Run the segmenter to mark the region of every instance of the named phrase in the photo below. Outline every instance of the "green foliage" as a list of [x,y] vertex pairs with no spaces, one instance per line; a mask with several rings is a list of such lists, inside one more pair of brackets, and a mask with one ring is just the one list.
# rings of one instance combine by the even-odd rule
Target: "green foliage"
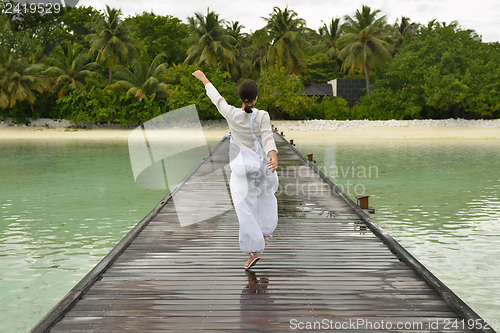
[[36,98],[33,104],[26,98],[17,100],[14,106],[9,106],[5,108],[0,108],[0,119],[11,118],[14,123],[24,124],[28,124],[29,122],[28,118],[36,119],[39,118],[52,117],[51,111],[52,111],[57,98],[53,95],[45,93],[40,93],[37,91],[32,92]]
[[36,58],[42,54],[43,46],[41,45],[41,41],[37,40],[32,31],[19,31],[14,29],[17,23],[12,21],[12,15],[6,14],[5,9],[5,3],[0,0],[0,26],[1,30],[0,37],[0,49],[11,53],[18,58],[24,57],[29,60],[30,64],[36,62]]
[[170,64],[178,64],[183,62],[186,56],[186,52],[188,48],[188,44],[184,40],[189,34],[189,30],[186,24],[182,23],[180,19],[168,15],[163,16],[152,13],[143,12],[142,14],[138,14],[131,18],[138,29],[136,38],[144,42],[150,59],[154,59],[159,53],[164,53],[166,57],[166,62]]
[[0,37],[0,49],[12,49],[15,43],[15,37],[10,21],[8,17],[4,12],[5,6],[4,2],[0,0],[0,32],[1,30]]
[[99,12],[91,6],[86,7],[84,6],[79,6],[75,7],[66,7],[66,12],[61,18],[64,24],[66,32],[63,39],[72,43],[77,43],[82,45],[87,52],[91,45],[85,40],[86,36],[92,33],[91,22],[94,22],[98,20],[100,16]]
[[[90,29],[86,28],[87,23],[95,21],[98,16],[98,11],[91,7],[73,7],[61,6],[52,8],[52,13],[42,15],[36,11],[32,14],[30,6],[36,6],[35,3],[26,2],[27,10],[24,10],[24,3],[18,8],[19,12],[7,12],[2,9],[8,1],[4,2],[0,0],[0,30],[1,32],[0,37],[1,45],[13,51],[18,57],[22,57],[31,63],[42,61],[44,57],[49,56],[53,49],[65,41],[73,43],[77,42],[82,45],[87,49],[89,44],[84,42],[84,37],[90,33]],[[14,5],[13,9],[16,9],[16,2],[8,2]]]
[[398,120],[418,118],[421,108],[421,107],[413,103],[411,96],[405,96],[401,94],[394,94],[391,89],[384,88],[372,93],[372,95],[366,95],[361,98],[360,102],[350,109],[350,119],[355,119],[362,120],[366,119],[371,120],[389,120],[394,119]]
[[500,49],[498,43],[490,44],[482,43],[474,31],[459,29],[456,24],[447,25],[431,22],[428,26],[421,29],[417,35],[416,39],[403,45],[390,64],[379,73],[379,86],[390,88],[395,95],[404,96],[421,109],[420,116],[427,117],[474,116],[482,116],[491,117],[500,110],[500,97],[498,93],[500,86]]
[[[240,22],[226,22],[208,10],[206,16],[198,14],[189,19],[190,27],[174,17],[144,13],[122,20],[120,10],[108,8],[104,15],[91,7],[61,7],[61,12],[42,16],[37,13],[23,12],[15,15],[4,12],[5,2],[0,0],[0,117],[12,116],[22,122],[31,117],[50,116],[89,121],[111,121],[126,124],[147,120],[158,114],[191,104],[196,105],[202,119],[221,117],[206,95],[203,86],[190,74],[198,68],[186,64],[192,62],[201,66],[209,78],[230,104],[239,105],[235,84],[243,78],[253,78],[258,81],[261,90],[257,107],[268,110],[273,119],[299,119],[316,118],[339,119],[395,119],[461,117],[499,117],[500,110],[500,43],[483,43],[473,30],[462,30],[455,21],[449,24],[432,21],[425,27],[412,22],[405,16],[390,27],[380,12],[364,5],[353,17],[344,16],[346,23],[342,25],[340,19],[333,19],[315,31],[309,29],[293,10],[275,8],[265,20],[266,26],[249,34],[243,33]],[[369,88],[370,75],[374,78],[373,91],[350,110],[342,98],[326,99],[320,104],[302,94],[304,87],[301,80],[307,83],[325,83],[331,79],[365,74]],[[101,91],[103,87],[117,88],[113,91]],[[287,74],[300,72],[301,77]],[[392,37],[396,48],[390,47]],[[393,52],[393,59],[386,62]],[[97,78],[106,82],[96,83]]]
[[116,94],[112,91],[107,89],[102,89],[96,86],[87,88],[87,93],[83,93],[78,90],[74,90],[56,101],[56,110],[52,114],[58,118],[72,119],[75,122],[109,122],[118,123],[126,126],[149,120],[162,114],[167,111],[165,101],[161,100],[154,100],[154,94],[147,100],[138,101],[132,97],[128,97],[123,93]]
[[[223,118],[206,94],[204,86],[191,74],[200,67],[192,65],[178,65],[167,69],[166,73],[169,78],[168,82],[172,87],[171,94],[168,103],[169,111],[189,105],[195,104],[199,115],[200,119],[208,119]],[[220,71],[218,68],[210,67],[202,69],[207,77],[214,85],[220,93],[230,105],[237,105],[242,104],[237,95],[236,89],[231,80],[229,73]]]
[[[67,34],[62,18],[68,10],[64,6],[56,7],[52,7],[51,12],[46,12],[44,7],[43,15],[37,10],[32,11],[39,3],[34,3],[26,2],[26,4],[15,1],[3,1],[4,5],[8,3],[12,4],[12,11],[2,11],[2,15],[9,20],[14,37],[10,42],[10,48],[15,51],[18,56],[28,59],[31,64],[39,61],[50,53],[55,46],[62,42]],[[40,3],[40,5],[45,5],[45,3]]]
[[313,98],[308,97],[302,93],[304,87],[298,76],[294,75],[288,75],[286,69],[282,67],[274,70],[268,70],[262,71],[261,75],[257,82],[259,87],[259,91],[257,108],[265,110],[269,112],[272,119],[304,119],[311,116],[315,102]]
[[500,89],[500,45],[498,42],[491,44],[482,44],[479,50],[476,50],[477,57],[471,59],[465,74],[464,82],[469,88],[463,102],[463,107],[468,111],[470,115],[475,117],[479,116],[496,117],[500,116],[500,94],[498,93]]
[[0,109],[0,119],[12,118],[14,123],[23,124],[29,124],[28,118],[32,117],[33,113],[28,102],[24,101],[24,102],[17,103],[14,107],[4,109]]
[[313,56],[309,57],[307,61],[308,65],[306,70],[303,71],[301,77],[305,82],[310,83],[326,83],[331,80],[335,79],[344,78],[345,74],[340,70],[341,64],[337,59],[330,59],[327,55],[322,53],[318,53]]
[[315,105],[314,107],[317,118],[332,120],[344,120],[351,119],[352,115],[347,101],[341,97],[337,97],[333,98],[325,98],[322,102]]
[[332,99],[326,99],[316,105],[315,110],[316,114],[324,119],[337,120],[388,120],[395,119],[400,120],[414,118],[418,117],[421,108],[412,103],[411,99],[400,95],[396,95],[389,89],[386,88],[372,92],[372,95],[366,95],[361,98],[360,102],[350,109],[348,106],[348,102],[341,97],[337,97]]

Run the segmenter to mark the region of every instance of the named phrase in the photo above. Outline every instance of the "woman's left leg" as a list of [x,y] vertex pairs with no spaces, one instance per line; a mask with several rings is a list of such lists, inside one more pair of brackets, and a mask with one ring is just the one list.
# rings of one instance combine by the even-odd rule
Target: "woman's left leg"
[[239,222],[239,242],[242,252],[249,254],[257,254],[263,252],[265,245],[262,232],[256,218],[256,212],[258,211],[257,202],[257,189],[255,185],[255,179],[248,177],[240,177],[232,173],[230,180],[230,188],[234,206]]

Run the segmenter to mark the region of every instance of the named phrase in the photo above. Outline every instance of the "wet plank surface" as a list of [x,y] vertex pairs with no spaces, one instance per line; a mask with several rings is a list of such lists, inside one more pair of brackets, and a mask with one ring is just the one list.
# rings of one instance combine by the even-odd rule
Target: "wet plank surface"
[[[181,204],[192,208],[192,215],[209,214],[209,219],[181,228],[174,203],[170,201],[62,319],[52,328],[50,332],[172,332],[181,331],[244,332],[260,330],[274,332],[297,331],[301,329],[370,332],[388,331],[393,332],[468,331],[466,325],[451,326],[460,317],[418,275],[389,250],[387,246],[367,228],[359,216],[341,197],[334,195],[331,186],[319,177],[280,137],[276,135],[280,163],[279,222],[273,238],[253,270],[245,272],[243,265],[246,260],[238,245],[238,221],[234,210],[222,193],[227,193],[226,179],[229,175],[227,150],[228,142],[223,142],[178,192],[188,199]],[[218,178],[208,181],[205,176],[222,171]]]

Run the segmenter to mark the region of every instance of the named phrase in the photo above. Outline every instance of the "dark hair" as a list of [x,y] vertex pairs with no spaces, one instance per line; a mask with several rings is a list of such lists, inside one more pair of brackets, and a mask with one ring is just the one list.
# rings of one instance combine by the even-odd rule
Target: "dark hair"
[[258,94],[258,87],[255,81],[251,80],[246,80],[239,85],[238,89],[238,93],[239,97],[244,104],[245,106],[244,110],[248,113],[252,113],[252,111],[253,103]]

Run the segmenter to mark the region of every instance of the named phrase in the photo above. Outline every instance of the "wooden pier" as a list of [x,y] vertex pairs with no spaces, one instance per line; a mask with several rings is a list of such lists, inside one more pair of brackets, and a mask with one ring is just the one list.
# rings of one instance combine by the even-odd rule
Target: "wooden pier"
[[[58,304],[30,332],[169,332],[186,331],[235,332],[264,331],[277,332],[298,331],[417,332],[495,332],[487,328],[480,317],[377,225],[343,193],[280,135],[275,133],[280,163],[279,222],[273,238],[254,269],[247,271],[242,267],[248,256],[240,252],[238,244],[238,222],[234,209],[207,193],[207,187],[218,191],[227,190],[227,182],[215,182],[201,186],[196,177],[224,167],[228,162],[228,140],[224,140],[163,200]],[[179,193],[192,196],[191,205],[213,211],[228,209],[223,213],[199,223],[181,227],[172,200]]]

